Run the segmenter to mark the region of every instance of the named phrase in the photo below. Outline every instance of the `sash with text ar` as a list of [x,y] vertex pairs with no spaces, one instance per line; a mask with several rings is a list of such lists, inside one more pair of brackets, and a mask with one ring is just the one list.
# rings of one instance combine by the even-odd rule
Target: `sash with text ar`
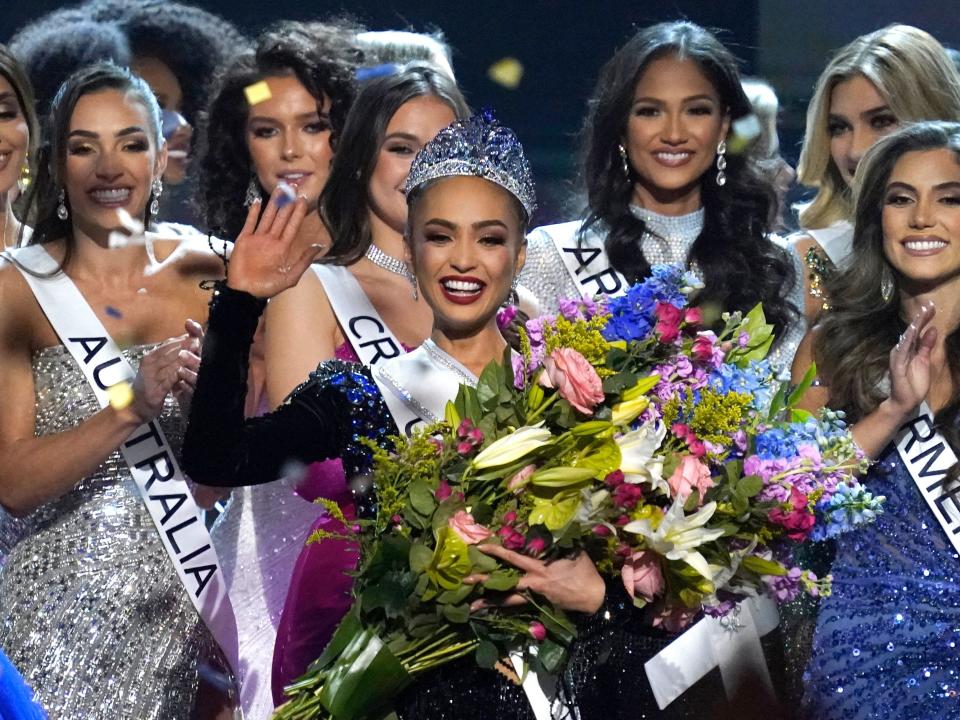
[[[569,274],[580,290],[581,294],[590,297],[598,295],[616,296],[626,291],[629,285],[624,277],[611,266],[602,239],[594,232],[579,233],[580,223],[566,223],[562,225],[538,229],[547,234],[556,247]],[[562,230],[572,230],[572,232],[559,232]]]
[[404,348],[381,318],[356,279],[346,267],[329,265],[315,264],[312,268],[321,282],[331,307],[344,334],[364,366],[373,366],[382,361],[398,357],[404,354]]
[[[238,645],[236,621],[219,562],[210,537],[171,448],[158,422],[154,419],[136,429],[119,448],[159,534],[164,547],[188,596],[221,648],[235,673],[237,669]],[[31,245],[10,252],[51,325],[87,379],[101,407],[109,405],[107,389],[118,382],[134,380],[135,372],[78,289],[41,245]]]
[[897,451],[921,494],[955,550],[960,554],[960,484],[955,480],[948,483],[946,479],[947,472],[957,461],[957,456],[940,432],[934,428],[934,414],[924,402],[917,416],[902,427],[896,439]]

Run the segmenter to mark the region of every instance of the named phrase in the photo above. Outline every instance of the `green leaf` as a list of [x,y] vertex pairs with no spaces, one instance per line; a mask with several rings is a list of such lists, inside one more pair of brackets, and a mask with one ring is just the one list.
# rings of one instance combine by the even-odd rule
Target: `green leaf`
[[477,397],[481,405],[486,407],[491,403],[497,400],[501,389],[502,385],[499,381],[498,364],[491,362],[482,371],[477,384]]
[[787,574],[787,570],[780,563],[762,558],[752,555],[746,555],[741,562],[741,566],[750,571],[762,575],[782,576]]
[[741,479],[737,486],[737,494],[741,495],[746,498],[751,498],[758,494],[763,489],[763,480],[758,476],[752,474]]
[[433,551],[426,546],[420,543],[415,543],[411,545],[409,553],[409,564],[412,571],[416,573],[420,573],[424,572],[431,561],[433,557]]
[[418,480],[411,483],[408,489],[410,504],[419,514],[429,517],[434,511],[436,507],[436,503],[433,491],[430,488],[424,481]]
[[495,591],[505,591],[513,589],[516,585],[521,575],[516,571],[505,569],[500,569],[490,574],[487,579],[483,582],[483,586],[487,589]]
[[445,407],[445,421],[449,426],[455,430],[460,425],[461,419],[456,408],[455,402],[448,401]]
[[812,363],[806,372],[801,381],[790,394],[787,403],[788,407],[793,408],[799,402],[810,387],[815,379],[817,374],[817,369],[815,363]]
[[463,602],[470,593],[474,590],[474,586],[465,584],[454,590],[448,590],[438,595],[437,602],[444,604],[458,605]]
[[450,622],[456,624],[463,624],[467,622],[470,616],[469,605],[465,604],[459,605],[441,605],[441,611],[444,617]]
[[685,512],[690,513],[696,511],[700,503],[700,494],[696,491],[692,491],[686,499],[684,503],[684,508]]
[[799,423],[803,423],[815,417],[814,414],[806,410],[798,408],[791,408],[790,413],[790,418],[791,422]]
[[472,566],[469,573],[489,573],[497,570],[500,566],[497,560],[493,557],[482,552],[473,544],[468,547],[468,556]]
[[482,641],[478,646],[476,650],[476,661],[479,666],[486,669],[492,669],[495,665],[499,658],[499,651],[496,645],[489,641]]

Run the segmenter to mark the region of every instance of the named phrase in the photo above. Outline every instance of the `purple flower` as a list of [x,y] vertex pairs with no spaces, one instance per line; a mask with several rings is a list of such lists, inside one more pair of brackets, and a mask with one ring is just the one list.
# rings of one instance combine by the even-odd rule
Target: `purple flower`
[[802,569],[795,567],[790,569],[786,575],[780,576],[767,575],[762,577],[763,582],[766,584],[778,602],[782,603],[791,601],[798,596],[801,590],[801,585]]

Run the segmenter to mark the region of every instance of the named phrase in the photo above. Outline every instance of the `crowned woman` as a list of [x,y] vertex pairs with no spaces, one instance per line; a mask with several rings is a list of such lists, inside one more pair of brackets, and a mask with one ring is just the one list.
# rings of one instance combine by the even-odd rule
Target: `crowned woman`
[[[535,207],[534,188],[527,160],[514,134],[485,114],[448,126],[417,155],[404,187],[409,208],[405,243],[407,260],[413,274],[411,293],[422,295],[435,314],[431,336],[420,348],[371,368],[343,361],[325,361],[272,413],[244,421],[243,408],[250,343],[267,299],[296,284],[313,260],[316,250],[292,251],[292,244],[307,209],[303,200],[281,207],[274,196],[262,213],[253,205],[233,251],[227,276],[215,293],[183,454],[184,466],[195,481],[211,484],[253,485],[274,481],[285,464],[342,457],[348,476],[361,474],[369,468],[370,454],[361,439],[386,444],[388,436],[443,417],[445,405],[456,396],[460,384],[475,385],[483,367],[502,358],[507,345],[498,328],[495,314],[508,295],[525,258],[524,230]],[[488,718],[494,710],[516,718],[534,717],[522,690],[497,674],[482,670],[469,659],[428,674],[397,700],[400,717]],[[605,586],[590,558],[584,555],[547,564],[537,560],[520,582],[564,609],[593,614],[604,604]]]

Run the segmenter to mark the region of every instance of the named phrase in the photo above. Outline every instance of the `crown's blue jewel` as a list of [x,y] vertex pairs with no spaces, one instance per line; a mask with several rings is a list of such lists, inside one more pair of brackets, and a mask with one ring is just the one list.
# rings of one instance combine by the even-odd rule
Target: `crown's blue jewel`
[[517,198],[524,208],[529,219],[536,208],[535,189],[530,168],[520,143],[513,131],[499,124],[490,110],[486,109],[464,121],[458,121],[445,128],[421,149],[414,161],[404,187],[404,192],[409,193],[424,183],[438,178],[456,176],[477,176],[498,184]]

